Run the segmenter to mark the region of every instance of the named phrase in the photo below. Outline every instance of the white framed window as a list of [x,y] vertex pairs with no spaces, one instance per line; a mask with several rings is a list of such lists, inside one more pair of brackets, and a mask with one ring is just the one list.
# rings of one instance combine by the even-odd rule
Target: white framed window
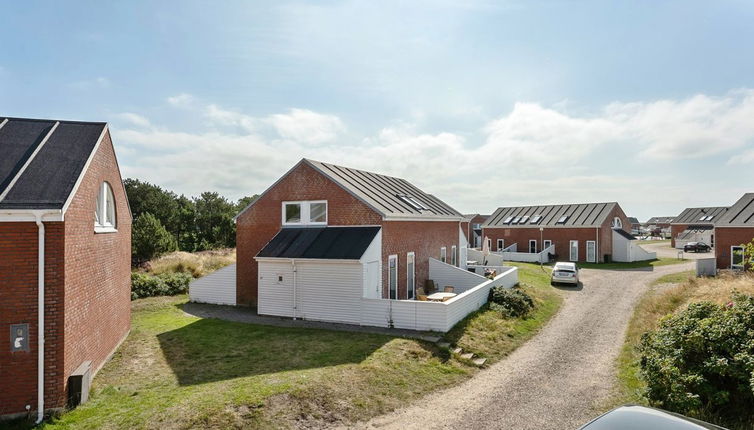
[[550,240],[544,240],[543,243],[543,251],[551,246],[552,246],[552,241]]
[[578,261],[579,248],[579,244],[577,240],[571,240],[569,246],[569,260],[574,262]]
[[744,247],[740,246],[731,246],[731,269],[743,269],[745,264],[744,253]]
[[446,247],[441,247],[440,252],[440,260],[444,263],[448,262],[447,261],[447,251]]
[[596,261],[596,241],[587,241],[586,244],[586,253],[587,251],[586,260],[588,262],[595,263]]
[[397,299],[398,277],[398,255],[390,255],[388,258],[388,274],[389,296],[390,299]]
[[326,225],[328,218],[328,208],[327,201],[322,200],[320,201],[290,201],[282,202],[282,225]]
[[529,253],[537,253],[537,241],[535,240],[529,240]]
[[492,240],[488,238],[486,240],[486,245],[489,250],[493,249],[492,248]]
[[455,245],[454,244],[451,248],[451,265],[456,266],[457,266],[457,246]]
[[103,182],[99,187],[96,201],[94,226],[95,232],[99,233],[116,232],[117,222],[115,203],[113,192],[108,182]]
[[619,217],[615,217],[613,221],[612,226],[615,228],[622,228],[622,222],[620,218]]
[[415,296],[415,252],[407,252],[407,261],[406,265],[407,275],[407,298],[412,300]]
[[504,239],[497,239],[497,251],[500,251],[504,250],[505,246],[504,245]]

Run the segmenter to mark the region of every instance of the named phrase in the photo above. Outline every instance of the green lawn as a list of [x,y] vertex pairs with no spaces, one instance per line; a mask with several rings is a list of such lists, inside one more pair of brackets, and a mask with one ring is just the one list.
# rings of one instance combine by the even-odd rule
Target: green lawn
[[[142,299],[133,302],[132,332],[114,357],[95,378],[89,403],[44,425],[44,429],[237,428],[261,428],[320,427],[335,423],[348,424],[384,413],[414,401],[422,395],[461,382],[479,371],[430,343],[382,335],[295,328],[272,327],[197,318],[183,313],[180,308],[186,296]],[[521,265],[521,277],[539,305],[528,319],[506,319],[484,308],[468,317],[447,335],[447,339],[494,361],[503,357],[532,336],[557,310],[561,301],[559,292],[549,286],[548,279],[537,266]]]
[[606,263],[577,263],[580,268],[609,270],[624,269],[636,269],[647,268],[684,263],[691,261],[686,259],[666,258],[661,258],[653,260],[622,263],[618,262]]
[[684,282],[696,276],[696,270],[690,270],[688,271],[678,272],[664,275],[660,277],[653,282],[653,285],[670,284],[675,284]]

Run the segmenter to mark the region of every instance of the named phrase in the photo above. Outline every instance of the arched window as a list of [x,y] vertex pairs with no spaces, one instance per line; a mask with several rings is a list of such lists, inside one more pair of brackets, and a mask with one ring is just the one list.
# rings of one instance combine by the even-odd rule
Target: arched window
[[111,187],[107,182],[103,182],[99,188],[96,201],[95,214],[95,231],[102,232],[115,231],[116,227],[116,214],[114,196]]
[[611,225],[615,228],[622,228],[622,222],[620,218],[619,217],[615,217],[613,221],[613,225]]

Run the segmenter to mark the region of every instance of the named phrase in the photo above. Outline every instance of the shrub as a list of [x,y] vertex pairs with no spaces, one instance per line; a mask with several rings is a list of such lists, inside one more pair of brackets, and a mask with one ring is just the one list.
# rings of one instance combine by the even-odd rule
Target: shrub
[[146,273],[136,272],[132,272],[131,277],[131,299],[133,300],[146,297],[183,294],[187,292],[189,283],[193,279],[192,276],[186,273],[168,273],[155,276]]
[[168,232],[156,217],[146,212],[138,216],[134,222],[132,229],[132,254],[135,261],[139,263],[152,259],[165,253],[176,250],[177,246],[175,238]]
[[534,301],[531,296],[524,291],[520,287],[507,288],[500,286],[495,286],[490,291],[490,308],[499,311],[506,317],[525,317],[534,307]]
[[754,413],[754,297],[735,293],[731,303],[724,305],[707,302],[693,303],[685,310],[675,315],[664,317],[656,330],[643,335],[639,349],[641,373],[647,384],[647,396],[651,402],[661,407],[688,415],[703,416],[752,417]]

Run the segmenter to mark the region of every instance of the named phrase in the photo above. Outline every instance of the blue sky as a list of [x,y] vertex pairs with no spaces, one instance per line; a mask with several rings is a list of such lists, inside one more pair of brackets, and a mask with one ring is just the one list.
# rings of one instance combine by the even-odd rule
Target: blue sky
[[66,2],[4,1],[0,18],[0,111],[1,115],[109,121],[124,176],[139,177],[189,195],[213,189],[233,198],[262,191],[302,156],[405,177],[464,212],[491,212],[496,206],[618,200],[628,214],[644,219],[654,215],[674,215],[687,206],[732,204],[743,192],[752,191],[754,156],[754,3],[741,1],[654,1],[344,2]]

